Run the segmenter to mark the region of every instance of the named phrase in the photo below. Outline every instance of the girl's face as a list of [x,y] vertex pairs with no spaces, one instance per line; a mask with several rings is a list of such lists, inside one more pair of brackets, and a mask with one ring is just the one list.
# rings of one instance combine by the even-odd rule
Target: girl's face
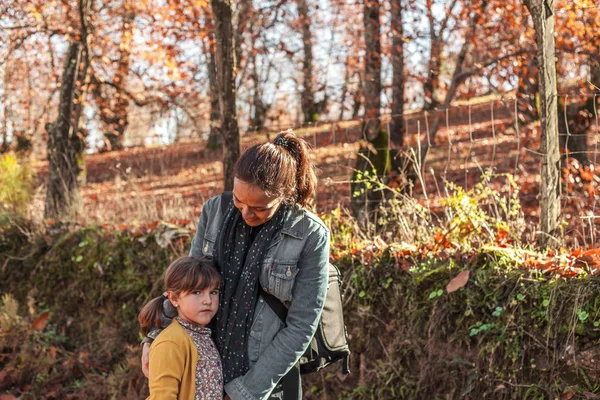
[[189,292],[184,292],[177,295],[170,291],[168,292],[169,298],[173,305],[177,308],[179,317],[188,322],[204,325],[207,325],[217,312],[219,303],[219,285],[215,287],[210,287],[201,291],[197,290]]
[[234,178],[233,194],[234,206],[239,209],[246,224],[252,227],[258,226],[270,220],[276,212],[282,202],[281,198],[267,196],[265,192],[257,186],[249,184],[237,178]]

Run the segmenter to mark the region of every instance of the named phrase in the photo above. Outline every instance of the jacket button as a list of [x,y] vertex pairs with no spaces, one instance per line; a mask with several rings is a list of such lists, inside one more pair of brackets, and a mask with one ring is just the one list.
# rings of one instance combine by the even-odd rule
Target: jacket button
[[260,303],[263,303],[264,300],[261,298],[259,300]]
[[255,335],[255,331],[251,331],[250,334],[250,336],[254,337]]

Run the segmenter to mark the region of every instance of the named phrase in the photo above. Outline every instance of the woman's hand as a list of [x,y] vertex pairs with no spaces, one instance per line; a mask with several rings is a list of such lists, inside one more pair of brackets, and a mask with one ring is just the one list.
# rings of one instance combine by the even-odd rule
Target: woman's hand
[[150,343],[144,343],[143,346],[141,361],[142,366],[142,370],[144,374],[148,379],[149,377],[149,361]]

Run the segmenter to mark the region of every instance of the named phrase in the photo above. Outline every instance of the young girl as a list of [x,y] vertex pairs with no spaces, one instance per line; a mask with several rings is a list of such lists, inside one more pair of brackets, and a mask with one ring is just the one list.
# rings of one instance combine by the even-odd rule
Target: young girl
[[138,318],[143,334],[146,335],[153,323],[160,329],[169,322],[164,320],[164,303],[167,298],[177,311],[177,316],[152,344],[150,351],[150,360],[149,383],[150,395],[147,399],[214,400],[223,400],[223,382],[220,356],[211,338],[211,332],[207,325],[218,310],[219,298],[220,275],[211,259],[204,256],[199,257],[182,257],[173,262],[167,269],[164,276],[165,293],[146,304],[141,311]]

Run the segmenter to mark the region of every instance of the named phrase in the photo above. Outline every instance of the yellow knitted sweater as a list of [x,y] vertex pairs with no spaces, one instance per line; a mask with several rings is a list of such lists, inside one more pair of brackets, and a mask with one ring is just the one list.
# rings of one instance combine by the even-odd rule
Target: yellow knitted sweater
[[193,400],[195,393],[195,376],[198,359],[197,349],[191,337],[174,318],[172,323],[159,334],[150,347],[149,382],[150,395],[146,400],[168,400],[172,399],[185,400]]

